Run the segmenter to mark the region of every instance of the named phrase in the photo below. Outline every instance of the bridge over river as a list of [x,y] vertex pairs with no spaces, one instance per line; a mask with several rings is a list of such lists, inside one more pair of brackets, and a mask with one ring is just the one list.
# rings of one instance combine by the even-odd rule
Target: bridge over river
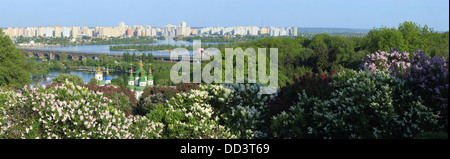
[[[93,59],[97,58],[102,54],[104,54],[109,57],[122,57],[123,55],[119,53],[115,54],[116,53],[112,53],[90,52],[77,51],[59,50],[52,50],[44,49],[28,48],[18,47],[17,49],[24,51],[29,57],[38,56],[41,60],[45,61],[49,60],[60,59],[60,57],[62,53],[66,53],[68,55],[68,59],[73,60],[80,60],[89,58]],[[172,50],[161,50],[159,51],[160,55],[153,55],[154,60],[173,61],[181,61],[181,56],[180,56],[175,60],[171,60],[169,55],[161,55],[161,52],[164,51],[170,52],[170,56],[172,54]],[[192,58],[190,58],[190,62],[199,62],[199,58],[193,58],[192,55],[188,55]]]

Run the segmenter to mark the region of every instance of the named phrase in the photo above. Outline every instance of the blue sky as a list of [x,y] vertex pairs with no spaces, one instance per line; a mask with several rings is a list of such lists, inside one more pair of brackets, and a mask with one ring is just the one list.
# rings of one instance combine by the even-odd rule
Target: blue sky
[[187,22],[187,26],[260,26],[262,21],[265,26],[287,26],[310,27],[351,28],[370,29],[374,27],[397,27],[402,21],[413,21],[422,26],[427,25],[437,31],[449,31],[449,0],[443,0],[188,0],[184,1],[178,0],[72,0],[0,0],[0,27],[16,27],[57,25],[68,26],[116,26],[122,21],[129,25],[140,25],[163,26],[170,24],[177,25],[183,20]]

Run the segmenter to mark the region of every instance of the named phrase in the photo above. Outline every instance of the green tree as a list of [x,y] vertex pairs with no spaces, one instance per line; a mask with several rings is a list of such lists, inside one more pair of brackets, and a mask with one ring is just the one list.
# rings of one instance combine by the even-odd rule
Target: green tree
[[82,62],[83,66],[87,66],[87,59],[82,59]]
[[127,86],[126,81],[125,82],[123,81],[122,80],[119,76],[118,78],[115,78],[111,80],[111,85],[122,86],[126,86],[126,84]]
[[328,61],[329,59],[328,51],[328,47],[326,43],[325,44],[325,40],[329,40],[326,38],[330,35],[323,34],[321,35],[316,35],[313,39],[309,45],[309,49],[310,47],[317,55],[316,67],[313,68],[314,72],[318,72],[321,73],[329,68],[330,65]]
[[4,86],[8,85],[14,88],[19,88],[24,85],[29,84],[31,80],[30,77],[30,71],[23,68],[25,60],[25,56],[23,52],[15,48],[15,47],[10,38],[4,34],[3,30],[0,27],[0,86]]
[[425,38],[422,38],[429,34],[433,32],[433,30],[429,28],[428,28],[426,24],[423,28],[419,25],[413,22],[409,22],[405,21],[399,25],[398,30],[401,33],[406,46],[405,50],[403,51],[412,52],[416,50],[414,49],[420,49],[422,50],[426,48]]
[[136,60],[136,56],[134,52],[131,57],[130,62],[135,62]]
[[91,78],[89,82],[87,83],[90,85],[97,85],[97,79],[95,78]]
[[66,79],[76,85],[84,84],[84,83],[83,79],[79,76],[74,74],[68,75],[70,74],[60,74],[51,80],[53,84],[58,83],[64,83]]
[[101,65],[104,65],[106,62],[108,58],[104,53],[101,53],[99,57],[99,59],[101,63]]
[[60,61],[67,61],[68,57],[68,54],[66,53],[61,53],[60,56]]
[[147,55],[148,61],[149,63],[153,63],[154,60],[153,55],[152,53],[148,53],[148,57]]
[[44,76],[45,77],[49,72],[50,67],[49,67],[48,63],[44,62],[34,62],[34,67],[31,71],[31,72],[33,76],[33,77],[37,77]]
[[369,31],[368,35],[369,41],[369,51],[371,52],[384,51],[390,51],[391,48],[395,47],[398,49],[396,50],[405,51],[408,49],[406,45],[405,44],[402,34],[395,28],[388,28],[384,27],[382,28],[374,29],[370,31]]

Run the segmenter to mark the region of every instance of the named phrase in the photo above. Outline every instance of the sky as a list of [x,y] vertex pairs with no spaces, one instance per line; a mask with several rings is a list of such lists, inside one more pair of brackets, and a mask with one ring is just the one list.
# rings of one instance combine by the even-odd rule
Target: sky
[[127,25],[147,25],[161,27],[168,24],[177,25],[182,21],[186,21],[187,25],[192,27],[243,26],[268,26],[291,27],[345,28],[368,29],[383,27],[396,27],[404,21],[412,21],[421,26],[427,25],[437,31],[449,31],[449,0],[443,0],[184,0],[101,0],[0,0],[0,27],[18,27],[51,26],[57,25],[64,26],[117,26],[122,21]]

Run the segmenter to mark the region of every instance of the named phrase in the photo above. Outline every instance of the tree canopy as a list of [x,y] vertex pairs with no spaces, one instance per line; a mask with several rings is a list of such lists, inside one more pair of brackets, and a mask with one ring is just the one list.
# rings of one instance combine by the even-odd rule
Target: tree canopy
[[23,52],[17,49],[16,49],[14,45],[9,37],[5,35],[2,29],[0,29],[0,86],[10,86],[14,88],[19,88],[25,85],[30,83],[30,71],[28,71],[24,68],[25,56]]
[[70,74],[59,74],[59,75],[52,79],[52,84],[59,83],[64,83],[66,79],[76,85],[84,84],[84,83],[83,79],[79,76],[74,74],[68,75]]

